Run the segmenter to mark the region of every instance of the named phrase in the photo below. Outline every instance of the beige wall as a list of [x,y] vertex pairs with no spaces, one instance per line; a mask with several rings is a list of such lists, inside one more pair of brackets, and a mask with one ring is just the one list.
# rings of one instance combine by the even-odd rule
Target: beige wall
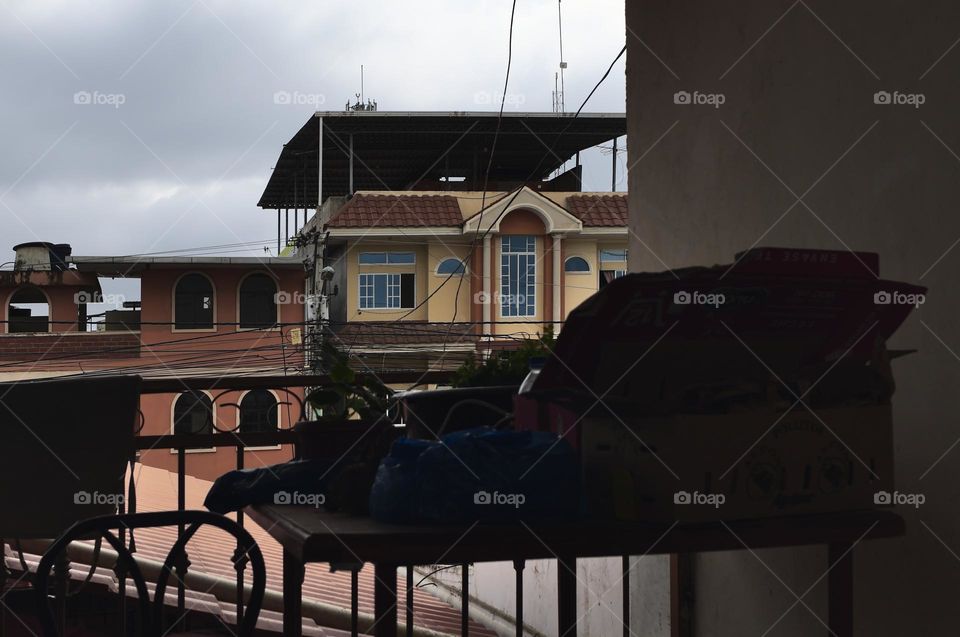
[[[960,190],[959,49],[955,49],[960,3],[944,0],[921,3],[716,1],[715,0],[627,2],[627,95],[629,156],[645,156],[629,173],[632,270],[653,270],[730,262],[733,254],[754,244],[878,251],[882,276],[930,286],[928,298],[890,341],[893,348],[919,348],[919,353],[894,362],[897,392],[893,400],[897,489],[926,495],[926,505],[895,509],[906,518],[907,536],[901,539],[866,542],[855,548],[855,610],[857,636],[956,635],[960,610],[954,599],[960,587],[960,516],[957,512],[960,426],[954,397],[960,380],[957,274],[960,269],[960,248],[950,249],[960,235],[957,203]],[[706,554],[697,559],[696,635],[760,635],[777,622],[769,637],[826,634],[826,630],[801,604],[786,612],[796,600],[786,587],[801,594],[827,571],[826,554],[821,548]],[[726,102],[720,107],[673,104],[675,91],[723,92]],[[925,94],[926,102],[921,108],[873,103],[875,91]],[[826,619],[823,581],[803,601]],[[659,632],[634,624],[637,634],[667,635]]]
[[[347,321],[385,321],[396,320],[402,317],[406,320],[427,320],[427,308],[424,306],[409,314],[409,309],[393,310],[359,310],[359,274],[364,273],[416,273],[416,302],[420,303],[425,296],[424,290],[428,279],[427,274],[428,260],[426,247],[413,245],[407,242],[401,243],[392,243],[373,239],[350,244],[345,257],[347,272]],[[415,265],[359,265],[359,252],[382,252],[414,252],[416,261]]]
[[588,263],[591,270],[587,273],[564,273],[564,316],[598,290],[599,276],[597,240],[583,240],[571,238],[564,241],[563,250],[563,261],[571,257],[583,257]]
[[[471,318],[471,306],[473,302],[473,293],[471,287],[469,260],[466,260],[466,270],[464,278],[453,276],[447,281],[448,275],[437,275],[437,269],[440,263],[449,258],[465,259],[469,251],[469,244],[455,244],[445,241],[445,243],[434,242],[428,243],[428,269],[426,294],[434,294],[428,302],[427,311],[428,320],[432,322],[451,322],[455,317],[457,322],[469,322]],[[454,303],[456,299],[456,313],[454,313]]]

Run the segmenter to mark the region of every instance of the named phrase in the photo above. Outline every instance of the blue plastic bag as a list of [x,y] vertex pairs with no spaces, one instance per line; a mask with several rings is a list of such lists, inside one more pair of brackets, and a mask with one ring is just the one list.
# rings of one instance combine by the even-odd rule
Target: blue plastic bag
[[575,517],[579,509],[579,468],[575,452],[566,441],[551,433],[498,431],[487,427],[451,433],[438,442],[402,440],[396,442],[392,451],[381,463],[370,499],[371,514],[378,520],[392,522],[425,521],[439,523],[483,521],[491,522]]
[[369,508],[372,518],[388,522],[412,522],[419,519],[419,493],[416,480],[417,460],[421,454],[436,443],[424,440],[402,439],[394,440],[390,453],[380,462],[369,499]]

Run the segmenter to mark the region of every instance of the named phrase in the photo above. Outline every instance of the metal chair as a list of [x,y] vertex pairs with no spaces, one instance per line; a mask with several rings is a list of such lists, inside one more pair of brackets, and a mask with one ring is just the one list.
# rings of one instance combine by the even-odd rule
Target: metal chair
[[[186,545],[201,527],[205,525],[218,528],[232,535],[238,543],[233,565],[240,574],[248,562],[252,569],[252,581],[249,595],[237,594],[237,637],[252,637],[262,605],[266,583],[266,569],[261,550],[251,535],[234,521],[223,516],[203,511],[171,511],[96,517],[77,523],[50,546],[38,565],[35,584],[36,609],[44,634],[50,637],[61,635],[47,592],[52,569],[73,541],[103,538],[117,554],[117,562],[114,567],[122,583],[128,574],[137,589],[137,606],[139,610],[139,634],[146,636],[157,636],[169,634],[164,628],[165,606],[165,595],[170,576],[178,577],[186,558]],[[160,571],[153,600],[150,599],[145,578],[142,570],[126,545],[112,530],[119,528],[132,529],[173,526],[185,525],[185,529],[168,553]],[[120,595],[125,595],[125,586],[121,586]]]

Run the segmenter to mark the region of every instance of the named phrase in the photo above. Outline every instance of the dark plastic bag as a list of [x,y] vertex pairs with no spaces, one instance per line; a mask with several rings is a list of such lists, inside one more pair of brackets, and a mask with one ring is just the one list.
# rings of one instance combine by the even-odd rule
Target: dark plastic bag
[[284,463],[261,468],[231,471],[216,479],[205,499],[204,506],[211,511],[222,514],[239,510],[251,504],[295,504],[312,502],[318,505],[324,503],[326,487],[334,472],[330,470],[336,461],[325,459],[321,460],[294,460]]
[[412,522],[419,519],[419,491],[416,478],[417,460],[422,453],[439,443],[423,440],[402,438],[394,441],[389,454],[380,462],[369,499],[369,508],[371,516],[378,520],[390,522]]
[[526,520],[575,517],[579,509],[579,469],[575,453],[569,444],[554,434],[543,432],[497,431],[486,427],[453,433],[444,437],[441,442],[398,440],[390,454],[381,464],[371,495],[371,514],[378,520],[390,522],[408,522],[418,520],[441,523]]

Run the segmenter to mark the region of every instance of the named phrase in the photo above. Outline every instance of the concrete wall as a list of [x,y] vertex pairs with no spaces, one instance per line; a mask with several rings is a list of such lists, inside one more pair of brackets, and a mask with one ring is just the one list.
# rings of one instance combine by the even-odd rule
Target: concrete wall
[[[603,636],[622,634],[621,605],[622,593],[621,558],[578,559],[577,576],[579,580],[577,606],[579,634]],[[557,601],[556,597],[557,565],[556,560],[530,560],[525,563],[523,580],[524,592],[524,621],[527,635],[546,636],[557,634]],[[504,622],[496,627],[504,637],[514,636],[515,598],[515,572],[511,562],[479,563],[470,567],[470,593],[472,601],[477,600],[495,609]],[[636,595],[632,608],[631,626],[648,626],[647,632],[634,631],[636,635],[657,634],[649,630],[666,630],[668,618],[648,603],[649,597]],[[459,567],[437,572],[432,578],[455,590],[459,589],[461,580]],[[645,582],[647,588],[665,589],[666,581]],[[477,619],[483,621],[485,613],[474,605],[470,609]],[[637,587],[637,568],[631,574],[630,587]],[[655,558],[642,558],[643,563]]]
[[[960,586],[960,519],[955,508],[960,485],[952,476],[960,469],[960,448],[951,448],[960,434],[954,395],[960,381],[958,297],[954,292],[960,258],[960,217],[955,213],[960,185],[960,126],[956,114],[960,99],[960,48],[955,48],[960,4],[944,0],[916,3],[742,1],[627,1],[627,92],[629,162],[645,155],[630,171],[631,270],[643,271],[730,262],[735,252],[755,244],[878,251],[882,277],[929,285],[928,300],[893,337],[892,348],[919,348],[919,353],[894,363],[898,389],[894,399],[896,478],[900,492],[924,492],[927,502],[920,509],[899,508],[908,525],[907,537],[858,545],[855,561],[857,635],[956,634],[960,609],[951,599]],[[785,588],[803,593],[827,569],[823,550],[805,549],[715,554],[697,560],[696,635],[765,634],[773,636],[824,634],[826,630],[801,604],[787,612],[795,599]],[[875,103],[876,92],[923,94],[926,103],[919,105]],[[677,91],[689,92],[691,102],[722,94],[723,105],[675,104]],[[815,589],[805,601],[825,619],[824,591]]]

